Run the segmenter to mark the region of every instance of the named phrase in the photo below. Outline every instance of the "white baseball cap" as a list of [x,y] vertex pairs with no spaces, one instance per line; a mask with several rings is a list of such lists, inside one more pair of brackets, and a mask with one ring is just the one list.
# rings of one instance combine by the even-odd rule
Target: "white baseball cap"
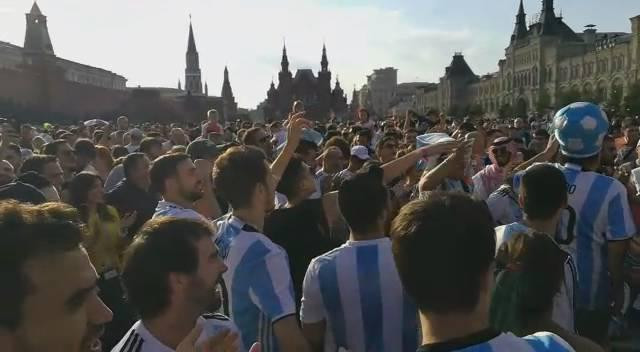
[[351,148],[351,156],[354,156],[361,160],[368,160],[371,158],[369,154],[369,152],[367,148],[363,146],[358,145]]

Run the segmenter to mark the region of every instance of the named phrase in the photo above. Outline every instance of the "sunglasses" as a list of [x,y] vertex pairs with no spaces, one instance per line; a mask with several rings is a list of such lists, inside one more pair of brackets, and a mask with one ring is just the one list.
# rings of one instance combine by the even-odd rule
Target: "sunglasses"
[[265,143],[269,142],[270,138],[270,136],[266,135],[268,136],[265,136],[259,139],[259,143],[265,144]]
[[386,144],[382,147],[389,149],[397,149],[398,147],[398,145],[394,144]]

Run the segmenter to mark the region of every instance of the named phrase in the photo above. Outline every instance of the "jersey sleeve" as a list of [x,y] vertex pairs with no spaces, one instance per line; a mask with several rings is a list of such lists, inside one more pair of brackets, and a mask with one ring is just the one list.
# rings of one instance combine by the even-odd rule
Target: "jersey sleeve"
[[321,294],[318,273],[318,264],[315,260],[312,261],[307,270],[303,283],[303,292],[301,309],[300,314],[300,320],[304,323],[310,324],[319,322],[325,319],[325,311]]
[[283,250],[278,250],[270,249],[265,255],[254,261],[251,274],[252,276],[250,292],[253,301],[268,318],[273,323],[282,318],[296,313],[296,307],[294,296],[293,286],[288,261],[286,254]]
[[613,185],[614,189],[614,193],[608,203],[607,215],[608,216],[606,238],[610,241],[623,240],[632,237],[636,232],[635,224],[631,212],[627,196],[626,188],[620,183],[616,181]]
[[533,349],[534,351],[539,352],[545,351],[554,352],[575,352],[575,350],[564,340],[555,334],[548,332],[539,332],[534,334],[523,337]]

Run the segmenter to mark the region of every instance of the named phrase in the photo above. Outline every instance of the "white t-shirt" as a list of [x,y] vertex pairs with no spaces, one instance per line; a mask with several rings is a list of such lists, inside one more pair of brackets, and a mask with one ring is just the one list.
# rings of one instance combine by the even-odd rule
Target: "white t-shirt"
[[304,278],[302,303],[300,315],[302,322],[310,324],[326,321],[325,345],[325,352],[334,351],[343,348],[351,352],[368,351],[415,351],[418,344],[418,335],[417,309],[406,294],[403,288],[394,262],[389,237],[364,241],[350,241],[338,248],[313,259]]
[[[121,340],[110,352],[127,352],[131,351],[140,352],[173,352],[175,351],[161,342],[145,327],[143,322],[139,320],[134,324]],[[196,347],[205,339],[216,335],[224,330],[229,330],[237,333],[238,331],[234,323],[225,316],[220,314],[206,314],[198,318],[198,324],[202,324],[203,328],[201,335],[196,343]],[[240,351],[246,351],[245,346],[240,346]]]
[[[554,304],[552,314],[552,320],[565,329],[569,331],[575,331],[574,319],[575,315],[575,288],[577,285],[577,270],[573,259],[569,253],[565,251],[567,258],[564,265],[564,278],[559,290],[554,299]],[[520,223],[514,223],[501,226],[495,228],[496,236],[496,255],[498,252],[499,248],[516,234],[521,233],[532,234],[534,230]]]

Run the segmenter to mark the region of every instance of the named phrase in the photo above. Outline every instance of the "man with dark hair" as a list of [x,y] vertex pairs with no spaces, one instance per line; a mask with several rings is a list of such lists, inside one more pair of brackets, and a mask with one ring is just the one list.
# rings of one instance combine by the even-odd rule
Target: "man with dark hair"
[[[569,210],[563,217],[563,224],[573,220],[575,224],[572,229],[556,234],[556,239],[572,256],[575,260],[580,280],[576,296],[576,327],[580,334],[603,346],[608,345],[608,328],[611,316],[621,315],[624,299],[624,261],[630,238],[636,234],[636,229],[630,209],[625,186],[615,179],[595,172],[599,167],[603,140],[609,129],[609,120],[600,106],[589,103],[582,102],[571,104],[558,111],[554,118],[555,135],[559,143],[562,163],[554,164],[564,175],[567,183],[568,203]],[[515,174],[513,185],[515,190],[519,189],[523,173]]]
[[[496,227],[496,254],[502,244],[508,242],[513,235],[520,234],[544,233],[555,239],[558,225],[568,205],[567,187],[565,178],[561,171],[549,164],[537,164],[528,168],[522,175],[519,193],[519,203],[524,212],[522,221]],[[559,293],[555,296],[552,320],[568,331],[575,331],[574,322],[574,292],[577,281],[577,273],[573,258],[567,252],[567,259],[565,263],[565,274]]]
[[[598,170],[598,172],[604,175],[612,177],[615,175],[615,159],[617,152],[615,143],[615,139],[611,135],[607,134],[604,138],[602,147],[600,167]],[[625,165],[632,168],[628,171],[639,166],[636,166],[638,161],[637,160],[629,163],[626,163],[620,166],[621,169],[625,169]],[[638,147],[636,147],[636,152],[637,154]]]
[[287,141],[281,153],[270,167],[262,150],[247,146],[231,148],[218,158],[215,164],[213,174],[215,188],[232,207],[232,212],[218,221],[218,232],[216,243],[229,269],[223,276],[226,290],[222,293],[226,303],[225,310],[238,325],[245,347],[258,339],[262,342],[263,351],[303,352],[308,351],[308,345],[301,332],[295,315],[296,307],[293,295],[293,286],[286,252],[261,233],[263,228],[266,214],[275,208],[275,188],[297,147],[302,134],[302,128],[308,126],[308,122],[302,118],[303,113],[298,113],[290,118]]
[[495,236],[491,216],[483,202],[461,193],[430,192],[421,200],[414,201],[405,206],[393,221],[391,233],[393,254],[402,284],[409,295],[417,305],[420,317],[423,346],[418,351],[428,351],[489,350],[497,352],[508,351],[574,351],[567,343],[552,333],[538,333],[520,338],[510,333],[501,333],[493,330],[489,323],[489,311],[493,281],[495,246]]
[[[148,137],[143,139],[140,145],[139,151],[147,156],[150,161],[154,160],[163,154],[162,143],[158,138],[152,138]],[[106,192],[112,191],[125,177],[123,163],[114,167],[106,178],[104,187]]]
[[376,147],[376,151],[378,158],[381,163],[386,163],[391,161],[396,158],[399,146],[398,145],[398,141],[395,137],[389,136],[384,136],[378,143]]
[[[218,254],[218,250],[211,240],[214,231],[209,224],[191,219],[163,217],[151,220],[143,227],[125,253],[122,277],[129,301],[139,314],[140,320],[136,322],[112,351],[164,352],[177,350],[179,345],[197,326],[201,331],[196,341],[203,341],[216,335],[226,336],[236,329],[233,323],[221,314],[204,314],[210,309],[217,309],[221,303],[214,293],[222,274],[227,268]],[[229,339],[238,340],[236,334]]]
[[202,198],[204,193],[202,180],[197,173],[196,167],[187,154],[176,153],[162,156],[154,161],[150,171],[151,189],[161,195],[162,199],[158,204],[153,217],[168,216],[206,220],[205,217],[194,210],[194,202]]
[[639,124],[637,120],[632,118],[625,118],[622,122],[622,128],[623,136],[625,144],[618,152],[615,161],[615,165],[619,166],[625,163],[634,161],[638,158],[638,154],[636,150],[637,144],[640,139],[640,135]]
[[149,160],[153,161],[159,157],[163,154],[162,143],[158,138],[147,137],[141,141],[139,151],[142,153],[146,154]]
[[46,178],[56,188],[59,193],[62,189],[62,186],[64,182],[64,174],[57,158],[51,155],[37,155],[37,154],[24,161],[20,173],[35,172]]
[[81,172],[89,172],[93,173],[98,174],[94,166],[97,154],[96,153],[96,149],[94,144],[91,140],[85,139],[80,139],[75,142],[74,147],[76,159],[76,171]]
[[10,202],[0,203],[0,281],[0,298],[0,350],[22,352],[40,351],[63,352],[86,352],[100,350],[100,340],[105,324],[111,320],[112,314],[98,296],[96,272],[82,244],[84,233],[79,225],[76,210],[64,204],[48,204],[41,206],[32,206]]
[[36,131],[34,127],[28,124],[22,124],[20,127],[20,136],[21,134],[20,143],[20,147],[26,149],[33,150],[33,148],[32,141],[35,136]]
[[21,168],[23,162],[23,158],[21,148],[17,144],[11,143],[6,146],[1,154],[0,152],[0,160],[4,159],[10,163],[14,168],[17,174]]
[[265,155],[269,161],[273,158],[273,144],[271,143],[271,139],[267,133],[263,128],[257,127],[253,127],[246,131],[242,139],[242,144],[249,146],[254,146],[264,151]]
[[304,278],[301,318],[304,333],[315,351],[334,351],[342,349],[353,351],[411,351],[417,348],[417,332],[416,309],[405,294],[400,282],[391,253],[391,242],[385,234],[390,214],[389,193],[383,183],[383,169],[374,166],[363,170],[341,184],[338,195],[339,207],[350,229],[349,241],[341,247],[313,259]]
[[367,148],[370,148],[372,143],[373,136],[373,132],[369,129],[365,128],[362,128],[356,133],[355,138],[353,142],[353,145],[358,145],[363,146]]
[[322,195],[328,192],[331,186],[331,181],[336,174],[344,169],[344,164],[345,160],[341,150],[336,146],[330,146],[325,149],[321,156],[322,161],[321,168],[316,172],[315,177],[317,181],[320,184]]
[[339,172],[334,176],[333,180],[333,184],[332,188],[337,190],[342,182],[353,177],[357,171],[359,171],[367,161],[371,159],[368,148],[358,145],[351,148],[350,155],[349,163],[346,169]]
[[105,194],[105,200],[107,204],[111,205],[117,209],[121,217],[135,212],[136,216],[134,223],[127,229],[128,236],[132,238],[134,234],[138,231],[147,220],[151,219],[155,211],[158,201],[154,195],[149,192],[150,180],[150,162],[144,153],[133,153],[126,156],[122,164],[125,177],[115,188]]
[[76,171],[77,167],[76,157],[73,150],[67,141],[59,139],[49,143],[45,144],[43,148],[43,154],[48,155],[52,155],[56,157],[64,173],[64,180],[69,181],[74,175]]

